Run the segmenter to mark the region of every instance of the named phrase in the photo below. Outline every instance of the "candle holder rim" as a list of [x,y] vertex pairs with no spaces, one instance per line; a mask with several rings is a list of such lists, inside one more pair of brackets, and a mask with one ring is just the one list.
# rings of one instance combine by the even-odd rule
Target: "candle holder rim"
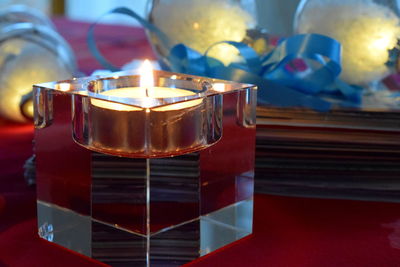
[[[219,94],[224,94],[249,88],[256,89],[258,88],[254,85],[205,77],[155,70],[154,73],[158,78],[167,78],[171,79],[172,76],[176,76],[175,80],[183,80],[178,78],[183,77],[187,78],[187,81],[196,80],[200,83],[203,82],[210,84],[211,87],[196,91],[188,89],[182,89],[195,92],[195,94],[188,96],[173,97],[151,98],[147,102],[145,107],[143,105],[142,98],[109,96],[94,92],[89,91],[87,87],[90,84],[104,80],[113,80],[131,77],[138,77],[139,75],[138,70],[132,70],[130,71],[122,71],[99,76],[94,76],[75,78],[68,80],[54,82],[50,82],[33,85],[34,88],[39,89],[59,91],[65,93],[75,96],[87,97],[91,99],[96,99],[108,102],[132,106],[140,108],[155,108],[176,104],[188,101],[210,97]],[[217,90],[216,85],[230,86],[230,88],[223,91]],[[62,88],[64,84],[66,88]]]

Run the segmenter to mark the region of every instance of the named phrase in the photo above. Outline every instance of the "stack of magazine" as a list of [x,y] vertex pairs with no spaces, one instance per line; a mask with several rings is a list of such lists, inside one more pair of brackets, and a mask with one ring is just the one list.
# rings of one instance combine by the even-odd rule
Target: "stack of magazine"
[[257,112],[256,184],[256,192],[286,195],[360,199],[394,201],[400,201],[400,110],[378,110],[336,109],[322,113],[303,108],[292,108],[258,107]]

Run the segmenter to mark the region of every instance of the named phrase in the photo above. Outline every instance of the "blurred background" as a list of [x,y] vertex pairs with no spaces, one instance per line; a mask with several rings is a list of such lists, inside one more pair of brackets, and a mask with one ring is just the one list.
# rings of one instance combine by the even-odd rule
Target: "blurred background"
[[[79,0],[0,0],[0,9],[12,4],[25,4],[41,10],[49,15],[54,15],[65,16],[72,19],[91,22],[97,20],[103,14],[113,8],[121,6],[128,7],[143,15],[145,14],[147,0],[86,0],[85,1]],[[300,0],[257,0],[259,25],[267,29],[270,33],[280,35],[288,35],[292,33],[292,28],[293,16],[297,5]],[[107,16],[102,22],[106,23],[119,24],[138,25],[134,20],[120,16]]]

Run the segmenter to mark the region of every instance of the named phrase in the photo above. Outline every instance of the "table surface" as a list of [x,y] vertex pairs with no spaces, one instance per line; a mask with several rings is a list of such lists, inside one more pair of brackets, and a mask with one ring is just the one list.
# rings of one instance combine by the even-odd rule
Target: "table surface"
[[[255,195],[254,235],[253,235],[189,264],[189,266],[334,266],[400,266],[400,204],[393,203],[307,198],[300,198],[266,195]],[[37,236],[35,188],[28,188],[23,178],[23,163],[32,153],[33,126],[17,124],[0,120],[0,266],[104,266],[103,264],[43,240]],[[154,58],[142,29],[101,25],[96,30],[101,49],[114,64],[121,65],[131,58]],[[87,74],[100,66],[89,54],[85,41],[88,24],[60,19],[54,19],[57,27],[61,33],[70,43],[76,53],[80,69]]]

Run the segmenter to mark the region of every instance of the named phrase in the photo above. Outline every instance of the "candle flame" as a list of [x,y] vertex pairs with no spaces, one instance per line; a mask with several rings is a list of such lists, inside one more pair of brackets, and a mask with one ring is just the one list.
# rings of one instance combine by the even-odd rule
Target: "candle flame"
[[145,88],[147,97],[151,96],[152,89],[154,86],[154,78],[152,65],[149,60],[146,59],[142,65],[141,66],[139,71],[140,73],[140,87]]

